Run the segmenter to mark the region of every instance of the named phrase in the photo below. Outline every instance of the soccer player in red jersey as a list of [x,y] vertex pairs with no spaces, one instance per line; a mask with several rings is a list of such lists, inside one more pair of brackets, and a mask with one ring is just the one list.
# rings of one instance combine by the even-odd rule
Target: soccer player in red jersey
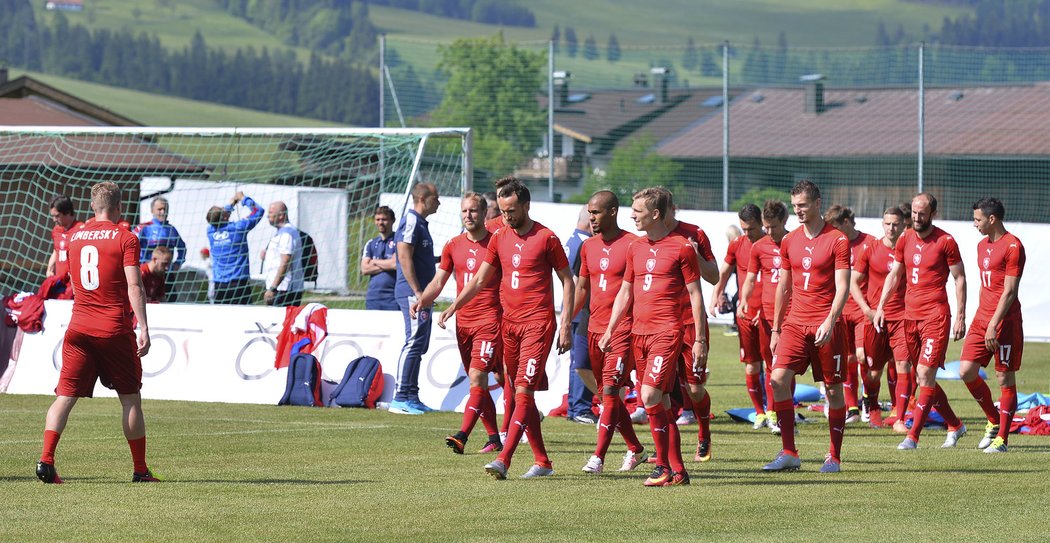
[[580,249],[580,269],[574,305],[578,310],[590,295],[590,314],[588,326],[588,355],[597,383],[602,406],[601,416],[598,422],[598,437],[595,452],[583,468],[584,472],[599,473],[603,471],[605,457],[615,432],[619,432],[629,447],[619,471],[630,471],[648,458],[635,433],[629,415],[620,396],[621,389],[627,382],[634,367],[630,344],[632,323],[629,315],[621,320],[613,335],[608,353],[599,348],[598,343],[607,328],[615,298],[620,289],[626,267],[628,246],[639,237],[619,228],[617,221],[619,200],[612,191],[599,191],[590,198],[587,205],[587,211],[593,236],[584,241]]
[[145,295],[148,303],[161,303],[167,301],[166,290],[166,276],[172,262],[173,254],[169,247],[159,244],[152,252],[150,261],[141,265],[140,270]]
[[528,428],[528,441],[535,458],[535,464],[521,477],[528,478],[554,475],[554,471],[544,445],[534,393],[547,389],[546,362],[554,341],[555,325],[552,272],[556,273],[563,285],[563,306],[558,338],[559,353],[570,349],[574,293],[573,277],[562,244],[555,234],[529,217],[530,193],[527,187],[515,177],[505,177],[496,182],[497,200],[506,224],[490,240],[485,260],[472,280],[440,317],[438,323],[443,329],[445,321],[480,292],[496,272],[501,272],[500,299],[504,311],[501,328],[506,379],[513,380],[516,392],[511,425],[504,447],[497,459],[485,466],[486,472],[498,479],[504,479],[519,440]]
[[689,476],[682,461],[680,437],[670,406],[670,392],[676,384],[677,363],[682,346],[681,309],[681,292],[688,291],[696,341],[690,346],[693,369],[702,371],[707,362],[707,320],[699,284],[700,274],[694,242],[671,232],[666,223],[666,217],[672,207],[670,192],[661,188],[649,188],[636,193],[632,205],[632,217],[638,230],[647,235],[635,241],[628,247],[624,277],[614,302],[608,325],[598,345],[604,351],[611,352],[619,325],[629,312],[632,320],[632,350],[641,384],[641,396],[647,413],[656,448],[656,467],[645,482],[645,486],[668,486],[689,484]]
[[[785,227],[788,214],[787,207],[779,200],[766,200],[762,212],[762,222],[766,235],[753,244],[749,257],[746,275],[740,291],[740,304],[738,308],[738,316],[753,314],[757,312],[760,316],[755,320],[758,330],[761,352],[766,372],[765,407],[766,415],[765,419],[757,417],[753,428],[760,429],[764,426],[768,426],[774,435],[780,435],[780,429],[776,412],[773,407],[773,392],[771,379],[773,354],[771,348],[772,325],[775,308],[776,291],[779,285],[782,262],[781,251],[781,243],[787,232]],[[761,309],[754,308],[753,294],[757,289],[761,294]],[[792,380],[791,389],[793,398],[795,384]]]
[[[496,421],[495,406],[488,389],[489,373],[497,370],[502,352],[499,329],[502,310],[499,300],[499,277],[497,273],[482,290],[460,310],[456,320],[456,335],[462,361],[470,383],[470,390],[460,430],[446,438],[446,443],[456,454],[463,454],[468,437],[480,417],[488,435],[488,440],[481,453],[503,450]],[[419,308],[431,306],[452,274],[456,277],[457,293],[461,292],[479,270],[487,252],[492,236],[483,223],[488,203],[479,193],[468,192],[461,198],[461,219],[465,232],[449,240],[443,248],[435,277],[425,289],[421,297],[412,307],[412,319]]]
[[[981,285],[979,306],[962,348],[960,375],[988,418],[985,435],[977,447],[987,453],[1006,453],[1009,432],[1017,402],[1015,373],[1020,369],[1024,342],[1021,307],[1018,298],[1018,288],[1026,260],[1025,249],[1020,240],[1006,230],[1004,223],[1005,209],[1000,200],[993,198],[983,198],[973,205],[974,225],[985,238],[979,242],[977,250]],[[979,368],[987,365],[994,355],[995,369],[1001,392],[998,410],[992,405],[990,389],[979,376]]]
[[[56,448],[71,411],[79,398],[92,396],[96,380],[116,390],[123,409],[122,421],[124,433],[130,447],[134,466],[132,482],[157,482],[146,463],[146,440],[140,393],[142,372],[140,357],[148,353],[150,345],[143,290],[139,269],[139,244],[136,235],[115,225],[121,214],[121,192],[115,183],[103,182],[92,186],[91,205],[97,220],[71,235],[69,241],[69,260],[75,296],[71,319],[64,337],[61,372],[56,390],[57,397],[47,413],[42,454],[36,469],[37,476],[45,483],[62,483],[54,465]],[[131,324],[132,311],[139,325],[137,339]]]
[[[881,407],[878,399],[883,370],[887,363],[899,364],[903,367],[909,365],[907,339],[904,333],[904,317],[905,313],[904,292],[905,285],[902,281],[888,299],[885,309],[886,318],[884,328],[875,328],[872,321],[881,296],[886,278],[894,263],[894,252],[897,242],[904,230],[904,212],[898,207],[889,207],[884,211],[883,224],[884,236],[868,244],[866,249],[859,253],[853,263],[851,277],[851,296],[865,317],[864,344],[865,365],[864,386],[871,428],[882,427]],[[891,385],[890,395],[903,394],[904,400],[898,404],[897,418],[903,428],[903,420],[911,390],[912,382],[907,378],[894,381],[901,391],[893,390]],[[897,374],[910,376],[910,372]]]
[[[691,423],[694,418],[699,424],[695,462],[705,462],[711,460],[711,434],[710,429],[711,407],[711,399],[705,388],[708,376],[708,369],[706,365],[698,366],[690,355],[694,341],[694,320],[689,304],[684,301],[688,299],[688,293],[683,289],[682,296],[682,311],[683,345],[680,352],[679,367],[679,377],[687,402],[685,408],[693,411],[684,411],[679,423]],[[713,285],[718,282],[719,272],[708,235],[699,226],[679,221],[674,216],[675,209],[672,192],[659,186],[653,190],[665,191],[672,210],[665,219],[665,224],[669,230],[688,239],[695,247],[698,257],[698,263],[702,278]],[[709,344],[709,329],[705,326],[706,334],[703,340],[705,344]],[[678,432],[678,425],[673,425],[672,431]]]
[[[846,324],[847,334],[847,343],[849,350],[847,381],[843,384],[847,409],[846,424],[860,421],[860,412],[858,398],[860,386],[860,360],[865,360],[864,341],[864,327],[869,321],[855,300],[848,296],[842,317]],[[827,223],[844,234],[849,242],[851,267],[856,261],[860,253],[866,250],[876,240],[873,236],[857,230],[853,210],[840,205],[833,205],[825,213],[824,218]],[[866,279],[860,285],[861,289],[866,289]]]
[[[791,203],[802,227],[784,236],[781,247],[782,259],[781,279],[776,295],[771,347],[775,353],[772,374],[775,407],[781,427],[782,451],[775,460],[762,468],[767,471],[797,470],[801,465],[795,445],[793,401],[790,385],[792,377],[812,367],[814,380],[824,382],[829,408],[830,449],[821,468],[820,473],[835,473],[840,471],[842,442],[846,415],[842,384],[845,380],[847,355],[845,326],[840,317],[848,296],[850,277],[848,242],[844,235],[825,222],[821,214],[821,200],[819,188],[809,180],[801,180],[792,188]],[[790,314],[786,311],[789,298],[791,302]]]
[[69,271],[68,256],[68,244],[69,236],[84,226],[75,216],[71,199],[64,195],[57,195],[50,201],[49,214],[55,225],[51,232],[54,248],[47,265],[46,276],[50,277],[54,275],[65,278]]
[[[933,225],[938,201],[930,193],[920,193],[913,198],[911,205],[913,229],[904,231],[895,248],[894,265],[887,277],[873,323],[879,329],[886,327],[886,306],[899,281],[905,281],[907,304],[905,315],[905,332],[910,350],[909,361],[917,363],[915,375],[919,387],[915,406],[917,411],[908,435],[897,447],[902,450],[915,449],[931,409],[935,406],[949,427],[943,447],[953,447],[967,430],[952,410],[942,388],[936,382],[936,371],[943,367],[949,336],[959,341],[965,334],[966,281],[964,267],[956,241],[948,233]],[[950,272],[955,280],[958,313],[953,326],[945,286]],[[906,372],[911,371],[910,365],[902,367]],[[902,370],[899,366],[898,379]]]
[[[763,370],[763,358],[759,328],[759,315],[761,308],[762,288],[751,288],[746,306],[748,312],[739,312],[736,319],[740,349],[740,361],[744,364],[746,388],[756,411],[756,429],[764,427],[767,419],[763,397],[761,378]],[[742,295],[744,281],[749,273],[750,254],[754,243],[759,241],[764,235],[761,222],[761,211],[755,204],[745,204],[738,213],[739,222],[743,235],[730,242],[720,273],[719,280],[715,287],[709,312],[713,316],[717,316],[718,302],[722,296],[730,275],[736,270],[738,292]]]

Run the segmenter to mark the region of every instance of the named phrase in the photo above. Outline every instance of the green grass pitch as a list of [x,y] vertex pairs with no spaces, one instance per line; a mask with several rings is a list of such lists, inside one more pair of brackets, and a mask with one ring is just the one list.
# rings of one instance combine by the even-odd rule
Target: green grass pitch
[[[654,489],[642,488],[645,470],[594,476],[579,471],[594,449],[595,428],[549,418],[542,424],[557,474],[547,480],[523,481],[516,478],[532,463],[528,446],[519,447],[509,481],[492,481],[481,469],[492,455],[453,455],[442,440],[459,425],[460,415],[446,412],[410,418],[377,411],[146,401],[150,465],[168,480],[158,485],[130,485],[131,462],[119,424],[119,405],[115,399],[83,400],[75,409],[58,450],[57,465],[67,485],[42,485],[33,474],[49,397],[0,395],[0,541],[622,541],[626,540],[803,541],[830,540],[885,541],[1038,540],[1046,537],[1039,511],[1045,512],[1045,494],[1050,476],[1050,437],[1012,436],[1008,455],[985,455],[974,449],[983,427],[978,408],[959,381],[944,384],[951,400],[971,429],[956,450],[940,450],[944,430],[927,430],[917,451],[896,451],[900,436],[855,425],[846,428],[842,474],[827,476],[816,473],[827,447],[827,427],[822,416],[812,416],[798,440],[804,468],[798,473],[767,474],[757,471],[780,450],[777,437],[731,421],[723,410],[748,405],[734,339],[715,329],[710,388],[715,408],[713,460],[703,465],[689,462],[697,426],[682,427],[692,486]],[[1050,344],[1028,344],[1018,386],[1021,392],[1048,392]],[[615,441],[607,459],[611,470],[617,468],[624,445]],[[467,449],[477,451],[484,438],[476,432]],[[647,427],[636,426],[645,444],[650,444]],[[948,355],[958,357],[958,342]]]

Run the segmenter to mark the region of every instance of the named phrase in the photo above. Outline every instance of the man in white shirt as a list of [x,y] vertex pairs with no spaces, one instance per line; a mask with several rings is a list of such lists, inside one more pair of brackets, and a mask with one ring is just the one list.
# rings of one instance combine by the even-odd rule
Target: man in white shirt
[[304,287],[304,273],[302,265],[302,245],[298,229],[288,221],[287,205],[280,201],[275,201],[268,207],[268,222],[277,229],[269,242],[263,256],[263,270],[265,278],[265,289],[264,300],[267,305],[284,306],[293,306],[300,305]]

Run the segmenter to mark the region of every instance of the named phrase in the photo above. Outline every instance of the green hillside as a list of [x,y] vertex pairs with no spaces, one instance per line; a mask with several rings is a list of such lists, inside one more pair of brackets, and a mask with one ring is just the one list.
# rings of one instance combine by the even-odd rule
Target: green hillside
[[[27,73],[33,77],[57,88],[149,126],[246,127],[334,127],[339,125],[314,119],[274,114],[247,109],[129,90],[38,73]],[[11,77],[17,77],[27,72],[12,72]]]

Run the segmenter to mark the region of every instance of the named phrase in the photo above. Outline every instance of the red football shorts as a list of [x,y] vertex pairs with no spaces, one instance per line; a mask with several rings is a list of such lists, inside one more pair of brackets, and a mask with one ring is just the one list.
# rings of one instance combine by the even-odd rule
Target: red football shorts
[[599,381],[602,387],[621,387],[626,385],[629,380],[628,376],[634,368],[631,345],[631,338],[630,327],[620,326],[612,336],[611,349],[608,353],[599,349],[598,344],[603,334],[595,333],[588,333],[588,353],[594,374],[601,377]]
[[905,320],[905,332],[909,349],[909,360],[924,366],[943,368],[950,335],[951,320],[949,315],[944,315],[940,317],[921,321],[915,320]]
[[492,372],[499,368],[502,352],[499,325],[494,322],[469,328],[456,325],[457,342],[465,370],[474,369],[484,372]]
[[666,393],[671,391],[676,386],[677,368],[677,363],[682,344],[682,331],[678,329],[672,329],[657,334],[641,335],[633,334],[631,343],[633,356],[641,384],[656,388]]
[[767,376],[772,367],[773,354],[771,350],[772,328],[772,320],[767,320],[764,316],[759,319],[758,328],[758,333],[762,357],[765,362],[765,367],[767,371]]
[[549,320],[520,323],[511,323],[506,321],[502,322],[503,348],[503,357],[507,378],[511,378],[515,387],[521,387],[533,391],[544,391],[548,389],[548,382],[545,370],[546,362],[553,344],[555,332],[554,319]]
[[119,394],[131,394],[140,393],[142,382],[142,370],[141,361],[137,355],[137,347],[136,338],[133,332],[129,332],[110,337],[93,337],[67,328],[62,349],[62,366],[57,387],[55,391],[58,396],[79,397],[92,397],[96,380],[100,380],[105,387],[115,390]]
[[847,337],[847,348],[851,354],[855,353],[858,348],[863,348],[865,344],[865,327],[870,321],[861,314],[859,316],[853,315],[849,316],[843,315],[842,318],[846,325]]
[[864,336],[864,347],[867,367],[871,369],[883,369],[887,363],[909,360],[908,345],[905,333],[904,320],[884,321],[884,328],[880,334],[876,332],[874,326],[869,322],[865,327]]
[[[997,330],[996,337],[999,342],[999,349],[994,354],[996,361],[994,369],[998,372],[1019,371],[1023,353],[1024,340],[1022,323],[1021,319],[1009,319],[1001,322]],[[973,361],[984,367],[988,365],[993,353],[986,348],[984,338],[987,331],[988,322],[983,320],[974,320],[965,339],[960,360]]]
[[789,321],[783,323],[772,368],[784,368],[803,375],[811,365],[814,380],[832,384],[845,382],[848,370],[847,366],[848,352],[846,344],[847,329],[845,324],[840,318],[833,327],[831,340],[819,348],[815,346],[815,334],[819,326],[811,326],[796,324]]
[[[692,350],[695,340],[696,330],[695,324],[688,324],[683,327],[681,352],[679,358],[679,374],[685,383],[696,385],[704,385],[707,381],[709,373],[706,363],[703,368],[694,368],[694,364]],[[707,342],[708,349],[710,350],[710,328],[705,329],[705,338]]]
[[[738,332],[738,337],[740,348],[740,361],[743,363],[754,363],[763,361],[763,350],[761,346],[762,341],[759,329],[762,324],[755,324],[751,318],[742,318],[738,317],[736,320]],[[763,321],[760,317],[759,322]]]

